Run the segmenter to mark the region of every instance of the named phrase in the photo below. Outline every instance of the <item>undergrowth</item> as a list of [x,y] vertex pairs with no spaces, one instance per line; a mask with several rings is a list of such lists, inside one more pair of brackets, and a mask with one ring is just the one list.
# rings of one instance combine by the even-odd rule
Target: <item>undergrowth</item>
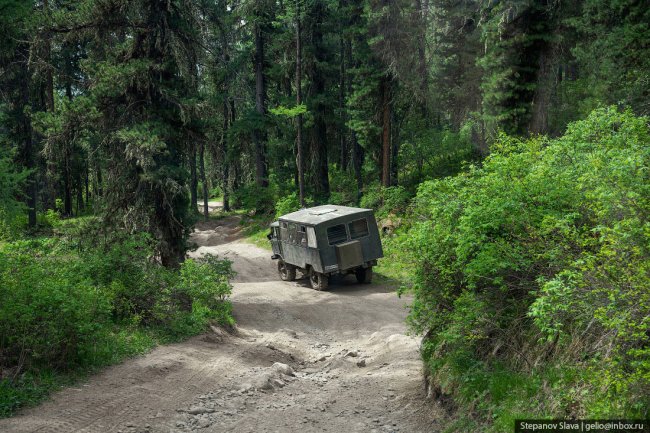
[[55,223],[54,236],[4,242],[0,246],[0,382],[0,417],[9,416],[20,407],[36,403],[55,389],[100,368],[148,351],[157,344],[175,341],[202,332],[210,322],[233,325],[229,296],[231,289],[229,281],[233,274],[229,262],[209,256],[200,260],[187,259],[178,270],[164,268],[155,260],[153,244],[145,234],[105,238],[91,218]]
[[570,125],[565,136],[552,140],[540,136],[523,141],[503,135],[483,165],[453,177],[422,183],[408,218],[414,223],[398,243],[417,263],[412,288],[414,299],[408,321],[414,331],[425,336],[422,354],[436,394],[452,404],[458,419],[448,425],[448,431],[511,432],[516,418],[648,418],[650,405],[650,220],[650,134],[647,118],[609,108],[595,111],[588,119]]

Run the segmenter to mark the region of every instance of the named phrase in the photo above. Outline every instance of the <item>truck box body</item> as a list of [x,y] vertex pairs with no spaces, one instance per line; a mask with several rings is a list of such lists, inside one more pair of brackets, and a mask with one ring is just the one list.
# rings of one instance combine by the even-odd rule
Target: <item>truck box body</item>
[[325,274],[343,273],[355,268],[373,266],[383,254],[377,223],[372,210],[332,205],[326,205],[305,209],[285,215],[271,225],[271,240],[274,254],[288,264],[304,269],[312,268],[316,271]]

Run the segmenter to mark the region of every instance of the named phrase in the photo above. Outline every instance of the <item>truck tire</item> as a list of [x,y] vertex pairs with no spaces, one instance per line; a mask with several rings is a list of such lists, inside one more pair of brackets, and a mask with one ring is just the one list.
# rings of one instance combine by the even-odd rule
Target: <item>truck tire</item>
[[278,270],[281,280],[286,281],[294,281],[296,277],[296,267],[292,265],[286,263],[282,260],[278,260]]
[[369,268],[357,268],[355,272],[355,275],[358,283],[371,283],[373,274],[372,266],[367,267]]
[[328,281],[329,279],[327,275],[315,271],[311,268],[310,275],[310,282],[312,289],[320,291],[328,289]]

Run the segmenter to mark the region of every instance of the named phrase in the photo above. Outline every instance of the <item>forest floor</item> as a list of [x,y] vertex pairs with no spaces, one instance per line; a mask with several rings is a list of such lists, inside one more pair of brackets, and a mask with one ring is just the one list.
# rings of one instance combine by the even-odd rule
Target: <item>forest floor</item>
[[109,432],[134,433],[157,432],[432,432],[440,430],[444,411],[425,398],[421,360],[418,351],[418,339],[405,335],[406,300],[397,297],[392,286],[379,284],[360,285],[351,277],[331,281],[329,291],[320,292],[310,289],[307,278],[285,283],[280,280],[269,252],[243,241],[238,217],[231,216],[198,224],[190,239],[200,247],[190,256],[198,256],[208,253],[230,259],[237,274],[233,284],[232,304],[237,327],[229,333],[220,328],[183,342],[159,347],[148,354],[106,369],[85,382],[58,392],[42,405],[23,411],[13,418],[0,420],[0,431],[8,433],[23,432]]

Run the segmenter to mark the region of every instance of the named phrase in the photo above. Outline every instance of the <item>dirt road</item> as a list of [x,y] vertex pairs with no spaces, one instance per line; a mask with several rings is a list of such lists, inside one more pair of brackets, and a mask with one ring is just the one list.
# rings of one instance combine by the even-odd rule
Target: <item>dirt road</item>
[[231,259],[237,272],[232,299],[238,332],[229,334],[219,330],[177,344],[159,347],[147,355],[107,369],[83,383],[56,393],[51,400],[10,419],[0,420],[0,432],[114,432],[129,433],[164,432],[437,432],[440,412],[430,400],[425,400],[417,340],[405,335],[406,301],[398,299],[392,290],[379,284],[360,285],[352,278],[332,282],[329,292],[311,290],[306,279],[290,282],[280,282],[269,252],[239,240],[239,223],[234,217],[199,225],[192,238],[200,247],[191,255],[214,254]]

